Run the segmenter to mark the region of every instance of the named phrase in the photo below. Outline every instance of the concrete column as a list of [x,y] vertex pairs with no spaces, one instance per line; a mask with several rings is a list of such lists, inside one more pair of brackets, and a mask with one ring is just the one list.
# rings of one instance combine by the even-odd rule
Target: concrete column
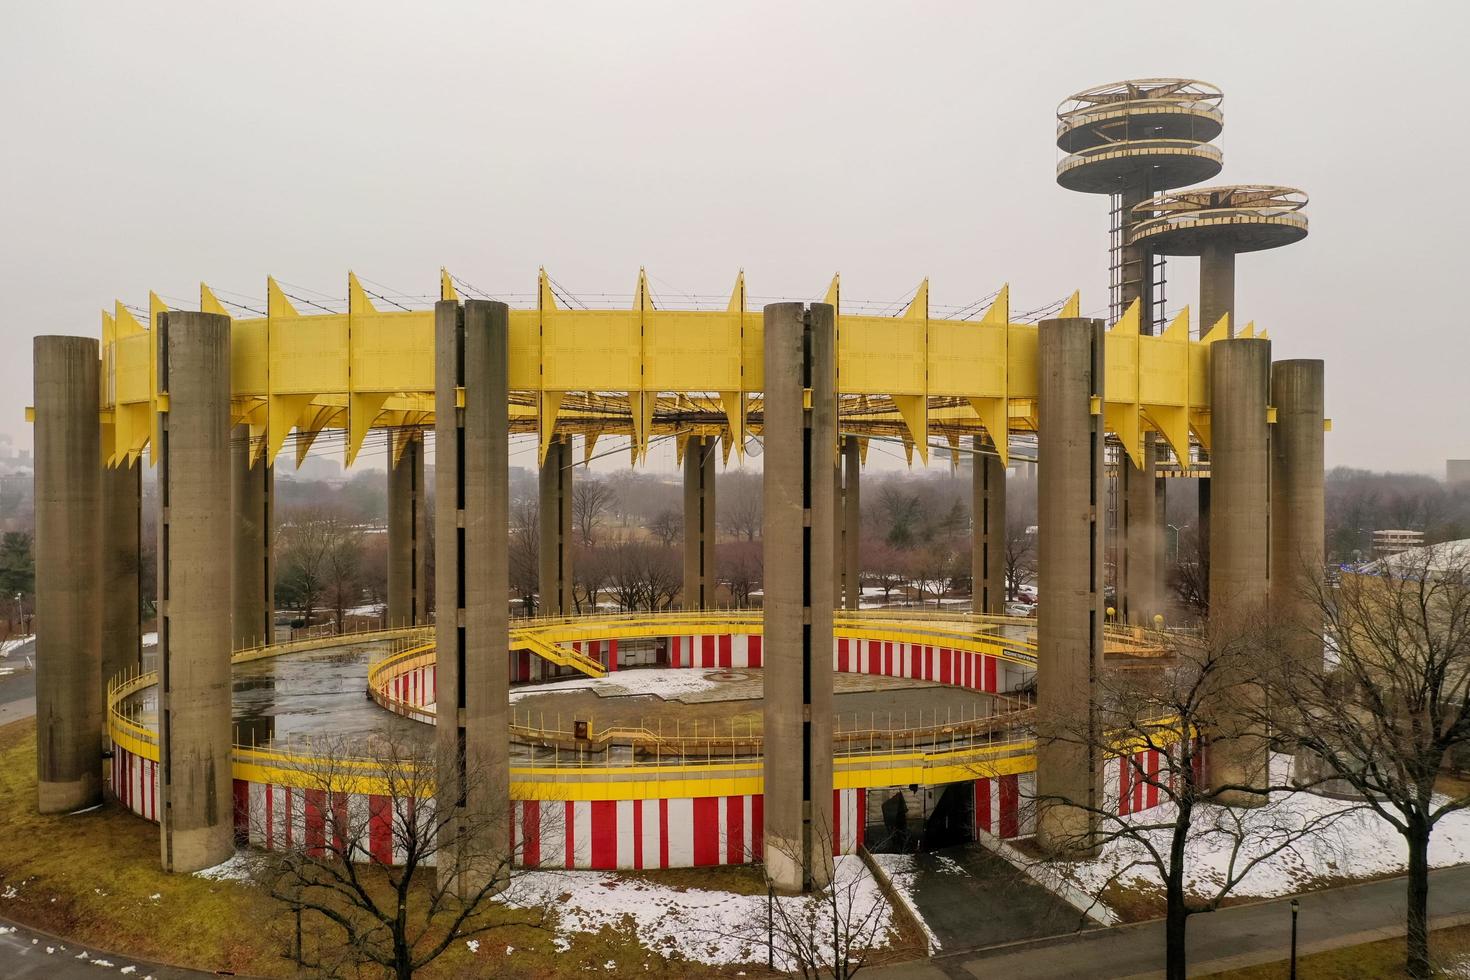
[[764,859],[767,876],[776,888],[790,892],[818,890],[831,881],[833,780],[832,767],[833,545],[834,509],[832,473],[836,463],[835,330],[833,306],[823,304],[778,303],[764,307],[765,381],[763,427],[764,585]]
[[[1212,477],[1214,505],[1210,515],[1210,616],[1212,630],[1228,640],[1264,621],[1269,591],[1270,489],[1268,402],[1270,383],[1270,341],[1252,337],[1215,342],[1210,348]],[[1241,685],[1243,665],[1233,664],[1218,677],[1222,690],[1213,707],[1215,738],[1210,747],[1208,777],[1213,785],[1259,785],[1265,780],[1268,751],[1267,741],[1253,734],[1254,699],[1260,693]],[[1256,794],[1232,793],[1222,801],[1247,806],[1265,801]]]
[[973,541],[972,546],[972,608],[979,615],[1004,615],[1006,599],[1005,567],[1006,543],[1006,470],[995,450],[995,445],[990,436],[975,435],[973,439],[972,498]]
[[850,435],[842,438],[842,457],[843,491],[841,501],[842,525],[841,529],[842,595],[842,607],[850,612],[860,609],[861,531],[861,457],[858,437]]
[[387,622],[390,627],[421,624],[428,621],[427,545],[428,535],[423,435],[420,431],[411,433],[397,464],[390,457],[388,472],[388,499]]
[[162,415],[158,470],[161,513],[159,525],[159,806],[162,867],[167,871],[188,873],[220,863],[234,852],[232,779],[231,640],[230,622],[232,517],[224,502],[230,500],[230,319],[225,315],[171,312],[159,318],[158,389],[168,394],[168,411]]
[[1153,253],[1147,244],[1130,244],[1128,240],[1132,234],[1134,223],[1133,206],[1148,200],[1150,193],[1149,178],[1147,172],[1139,172],[1129,178],[1120,195],[1123,246],[1118,257],[1121,264],[1122,286],[1118,297],[1122,304],[1120,313],[1125,313],[1135,300],[1139,301],[1139,327],[1144,334],[1154,333],[1154,270]]
[[101,803],[103,707],[98,554],[101,505],[99,405],[99,344],[94,338],[42,335],[34,339],[35,476],[36,699],[38,808],[41,813],[65,812]]
[[[462,895],[476,892],[503,872],[509,841],[508,683],[509,575],[508,563],[509,467],[508,308],[502,303],[485,301],[443,302],[435,307],[436,393],[436,639],[438,650],[437,802],[441,816],[452,813],[436,873],[456,877],[449,885]],[[457,391],[463,389],[463,408],[457,408]]]
[[1231,315],[1229,336],[1233,337],[1236,329],[1234,313],[1235,291],[1235,251],[1228,242],[1213,241],[1203,245],[1200,260],[1200,324],[1202,333],[1208,332],[1221,317],[1227,314]]
[[1102,498],[1105,469],[1103,418],[1091,411],[1092,398],[1101,396],[1104,376],[1103,321],[1089,319],[1042,320],[1039,329],[1038,455],[1039,593],[1037,692],[1040,718],[1037,748],[1037,843],[1052,855],[1074,857],[1095,853],[1096,816],[1081,808],[1101,806],[1101,760],[1093,699],[1093,680],[1102,663],[1104,612],[1102,553]]
[[700,610],[713,607],[717,581],[715,573],[716,515],[715,481],[716,477],[717,437],[691,437],[686,445],[683,463],[683,563],[684,571],[682,604],[685,609]]
[[553,437],[540,470],[539,485],[539,575],[540,615],[553,616],[571,615],[574,611],[572,561],[573,471],[571,435]]
[[1319,671],[1323,665],[1322,612],[1310,591],[1320,580],[1324,564],[1324,363],[1320,360],[1285,360],[1272,365],[1271,400],[1278,414],[1271,435],[1271,490],[1270,603],[1272,624],[1281,630],[1281,642],[1304,667]]
[[273,642],[274,637],[273,466],[263,457],[252,465],[249,425],[236,425],[231,438],[231,495],[233,516],[232,567],[232,644],[236,650]]
[[1120,495],[1121,499],[1120,530],[1121,546],[1117,567],[1117,614],[1120,622],[1143,626],[1151,625],[1153,615],[1158,612],[1161,589],[1159,570],[1158,516],[1156,512],[1155,439],[1153,433],[1144,433],[1142,439],[1142,466],[1135,466],[1125,452],[1119,460]]
[[141,462],[124,462],[115,467],[103,467],[101,471],[102,516],[100,533],[101,615],[101,686],[104,693],[108,682],[126,669],[137,670],[141,667],[140,538],[141,532]]

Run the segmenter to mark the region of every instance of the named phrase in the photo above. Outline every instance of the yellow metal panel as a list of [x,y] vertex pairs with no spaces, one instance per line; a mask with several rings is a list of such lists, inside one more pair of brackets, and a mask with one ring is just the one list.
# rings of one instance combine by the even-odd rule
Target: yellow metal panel
[[1011,399],[1035,399],[1038,395],[1039,362],[1038,357],[1038,329],[1034,324],[1008,324],[1007,347],[1007,396]]
[[643,387],[655,391],[681,391],[686,392],[739,390],[741,386],[741,335],[742,317],[739,312],[683,311],[648,310],[644,312],[643,331],[644,370]]
[[742,350],[741,354],[742,368],[742,389],[747,392],[764,390],[764,351],[763,347],[764,323],[762,311],[747,311],[742,314]]
[[629,391],[641,389],[641,310],[543,310],[541,340],[543,363],[542,388],[555,390]]
[[840,319],[841,343],[838,350],[839,390],[844,393],[869,393],[899,395],[925,395],[925,322],[898,318],[842,315]]
[[536,310],[510,310],[509,315],[509,357],[508,382],[511,390],[524,391],[540,389],[541,380],[540,312]]
[[232,396],[237,398],[242,396],[263,397],[269,393],[269,385],[267,341],[268,321],[262,318],[243,320],[233,320],[231,326],[231,380]]
[[269,344],[270,386],[272,394],[299,394],[325,392],[346,393],[348,380],[348,316],[344,314],[322,314],[314,316],[271,316]]

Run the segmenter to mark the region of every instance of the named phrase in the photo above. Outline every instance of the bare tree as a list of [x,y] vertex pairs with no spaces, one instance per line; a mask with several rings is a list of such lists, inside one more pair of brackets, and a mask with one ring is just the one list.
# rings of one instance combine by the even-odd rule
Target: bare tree
[[301,508],[279,529],[276,550],[279,573],[279,588],[283,598],[301,610],[304,624],[309,626],[315,610],[325,602],[336,611],[339,629],[361,562],[361,530],[352,524],[334,507]]
[[[330,737],[313,741],[308,761],[297,763],[292,782],[305,791],[295,796],[300,811],[273,814],[251,813],[258,837],[267,819],[298,821],[307,828],[320,819],[319,838],[310,829],[296,847],[251,853],[251,874],[272,897],[297,914],[310,913],[325,934],[314,951],[295,949],[301,965],[319,972],[353,971],[372,965],[404,980],[434,961],[453,944],[508,927],[543,925],[544,910],[519,907],[514,896],[520,873],[515,854],[505,849],[489,855],[480,842],[505,829],[510,801],[493,813],[440,815],[434,800],[434,751],[430,740],[381,732],[367,742]],[[381,785],[385,807],[364,812],[351,804],[350,794],[359,790],[366,773]],[[476,861],[452,860],[451,855],[463,856],[467,849],[474,849]],[[471,773],[468,779],[490,782],[486,774]],[[509,900],[491,902],[497,894]]]
[[607,481],[595,479],[590,477],[576,481],[573,491],[573,521],[581,544],[590,548],[597,544],[598,529],[602,526],[614,502],[617,493]]
[[573,563],[573,599],[577,612],[595,612],[599,597],[606,587],[609,573],[607,547],[579,546]]
[[761,534],[763,501],[762,478],[759,474],[743,472],[730,472],[723,477],[717,499],[717,514],[718,522],[730,536],[748,541],[758,540]]
[[937,607],[942,604],[942,600],[961,568],[960,552],[954,540],[941,538],[914,549],[910,554],[909,568],[912,580],[922,595],[932,595]]
[[671,509],[665,509],[658,514],[650,524],[648,530],[657,541],[665,548],[670,548],[681,540],[682,534],[682,519],[680,514]]
[[669,607],[680,592],[682,583],[682,564],[673,549],[648,542],[622,541],[607,549],[608,590],[625,610],[645,609],[652,611]]
[[512,590],[520,597],[526,615],[534,614],[539,583],[539,507],[534,497],[529,496],[512,504],[510,512],[510,533],[508,545],[509,578]]
[[882,540],[870,540],[865,538],[860,543],[860,563],[862,577],[874,582],[878,587],[883,589],[885,603],[891,601],[892,590],[908,582],[907,556],[904,552]]
[[757,540],[738,540],[717,544],[717,567],[720,571],[722,579],[730,591],[735,605],[743,607],[749,605],[752,593],[760,587],[763,565],[763,550],[761,542]]
[[1035,574],[1036,536],[1022,519],[1008,517],[1004,555],[1004,568],[1006,595],[1007,599],[1013,601],[1018,597],[1021,586],[1029,584]]
[[[1119,768],[1119,794],[1089,794],[1084,798],[1037,795],[1033,801],[1039,812],[1057,805],[1084,816],[1087,829],[1061,841],[1064,852],[1121,847],[1123,853],[1105,887],[1139,868],[1150,870],[1163,889],[1166,908],[1165,971],[1170,980],[1183,980],[1187,972],[1186,939],[1189,916],[1215,910],[1254,868],[1309,837],[1317,847],[1326,846],[1325,833],[1349,808],[1311,811],[1291,806],[1291,796],[1302,787],[1279,763],[1238,781],[1207,778],[1194,733],[1209,733],[1211,754],[1243,750],[1267,754],[1255,717],[1239,707],[1259,700],[1254,680],[1269,655],[1261,653],[1270,638],[1261,628],[1218,629],[1181,646],[1173,662],[1154,668],[1116,668],[1100,672],[1091,699],[1078,710],[1063,712],[1044,704],[1038,708],[1038,740],[1065,745]],[[1192,847],[1226,852],[1226,866],[1207,878],[1189,875]],[[1119,796],[1135,787],[1160,803],[1141,813],[1122,814]]]
[[768,888],[765,920],[750,922],[738,934],[752,950],[767,947],[769,964],[780,973],[813,979],[822,978],[845,980],[855,976],[868,964],[875,948],[885,943],[891,930],[888,902],[862,860],[856,854],[835,859],[829,884],[821,890],[801,895],[778,895]]
[[1394,556],[1335,582],[1314,570],[1307,587],[1313,619],[1326,624],[1326,658],[1282,655],[1271,676],[1269,711],[1278,738],[1295,747],[1361,795],[1364,802],[1403,836],[1408,851],[1406,971],[1413,977],[1430,977],[1427,911],[1429,844],[1439,820],[1470,805],[1464,795],[1435,793],[1439,779],[1470,746],[1470,548],[1439,545]]

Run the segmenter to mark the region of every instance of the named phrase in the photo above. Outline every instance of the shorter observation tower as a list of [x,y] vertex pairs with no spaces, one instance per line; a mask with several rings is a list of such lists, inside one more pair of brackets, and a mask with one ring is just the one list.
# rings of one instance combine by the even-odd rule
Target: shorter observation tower
[[1273,185],[1232,185],[1189,189],[1159,194],[1134,206],[1128,244],[1146,249],[1154,255],[1199,256],[1200,333],[1208,331],[1223,315],[1231,314],[1229,333],[1234,336],[1235,257],[1239,253],[1276,248],[1299,241],[1308,234],[1308,219],[1302,211],[1309,199],[1300,189]]
[[1070,191],[1110,195],[1110,320],[1116,320],[1134,300],[1141,300],[1143,332],[1151,334],[1163,315],[1162,270],[1156,268],[1146,243],[1134,243],[1135,207],[1162,191],[1194,184],[1216,177],[1222,168],[1222,152],[1211,143],[1223,131],[1220,88],[1199,80],[1175,78],[1148,78],[1100,85],[1072,95],[1058,106],[1057,147],[1066,154],[1057,164],[1056,183]]

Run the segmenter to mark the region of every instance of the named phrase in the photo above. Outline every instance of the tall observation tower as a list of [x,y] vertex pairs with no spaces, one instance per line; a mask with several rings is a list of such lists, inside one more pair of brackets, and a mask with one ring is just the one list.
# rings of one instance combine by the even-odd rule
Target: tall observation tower
[[[1068,190],[1110,196],[1109,319],[1115,322],[1137,301],[1140,332],[1151,335],[1162,328],[1165,310],[1163,253],[1154,254],[1147,240],[1135,237],[1135,223],[1148,215],[1136,209],[1158,193],[1211,179],[1222,170],[1222,152],[1211,143],[1222,131],[1221,91],[1211,84],[1192,79],[1156,78],[1109,83],[1074,94],[1058,106],[1057,147],[1066,154],[1057,164],[1056,182]],[[1117,453],[1117,490],[1109,494],[1108,551],[1113,557],[1116,613],[1125,623],[1146,624],[1164,611],[1160,524],[1163,511],[1160,488],[1155,486],[1156,441],[1151,433],[1142,438],[1141,457],[1134,462]]]

